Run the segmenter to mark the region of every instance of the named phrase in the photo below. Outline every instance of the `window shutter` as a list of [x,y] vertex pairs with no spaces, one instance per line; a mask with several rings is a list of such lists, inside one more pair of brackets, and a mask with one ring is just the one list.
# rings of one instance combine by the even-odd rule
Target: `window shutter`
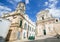
[[22,27],[22,19],[20,22],[20,27]]

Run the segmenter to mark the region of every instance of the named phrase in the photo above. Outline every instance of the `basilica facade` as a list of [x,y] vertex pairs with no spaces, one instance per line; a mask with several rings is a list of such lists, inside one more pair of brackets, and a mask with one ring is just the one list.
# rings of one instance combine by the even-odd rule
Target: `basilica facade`
[[[39,36],[42,36],[42,35],[45,36],[45,35],[50,35],[50,36],[53,36],[57,34],[57,32],[56,29],[58,29],[57,26],[60,25],[59,19],[58,18],[54,18],[51,14],[49,14],[49,10],[44,10],[37,13],[37,16],[36,17],[37,17],[37,20],[36,20],[36,36],[40,37]],[[59,24],[58,23],[59,23]],[[57,25],[58,24],[58,25]],[[60,27],[59,27],[60,28]]]

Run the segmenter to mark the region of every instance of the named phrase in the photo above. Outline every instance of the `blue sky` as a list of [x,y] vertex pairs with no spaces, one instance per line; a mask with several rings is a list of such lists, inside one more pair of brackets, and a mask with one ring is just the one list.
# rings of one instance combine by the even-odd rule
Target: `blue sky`
[[54,17],[60,18],[60,0],[0,0],[0,15],[3,15],[1,14],[11,12],[15,10],[17,5],[20,1],[25,1],[26,5],[26,14],[28,14],[29,18],[33,21],[35,22],[36,20],[36,15],[39,11],[44,10],[49,10],[50,12],[48,13],[52,14],[53,18]]

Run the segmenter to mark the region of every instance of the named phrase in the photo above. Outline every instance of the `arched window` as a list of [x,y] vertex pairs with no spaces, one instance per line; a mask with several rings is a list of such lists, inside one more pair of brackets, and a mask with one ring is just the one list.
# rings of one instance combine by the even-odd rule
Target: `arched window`
[[27,28],[27,24],[25,22],[24,27],[25,31]]
[[22,27],[22,19],[20,22],[20,27]]

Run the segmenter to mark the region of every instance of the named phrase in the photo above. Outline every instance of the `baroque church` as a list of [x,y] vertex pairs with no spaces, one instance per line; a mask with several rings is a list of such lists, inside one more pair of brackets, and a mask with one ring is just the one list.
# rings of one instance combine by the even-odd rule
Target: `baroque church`
[[[60,25],[59,19],[58,18],[54,18],[50,13],[49,15],[49,10],[44,10],[39,12],[38,11],[36,18],[37,16],[36,25],[36,36],[39,36],[37,37],[44,35],[42,36],[49,35],[54,36],[59,33],[56,32],[60,29],[58,29],[57,27],[59,24]],[[56,31],[57,28],[58,30]],[[58,27],[60,28],[60,26]],[[56,27],[55,28],[55,26],[56,26]],[[58,25],[57,25],[57,24],[58,24]]]

